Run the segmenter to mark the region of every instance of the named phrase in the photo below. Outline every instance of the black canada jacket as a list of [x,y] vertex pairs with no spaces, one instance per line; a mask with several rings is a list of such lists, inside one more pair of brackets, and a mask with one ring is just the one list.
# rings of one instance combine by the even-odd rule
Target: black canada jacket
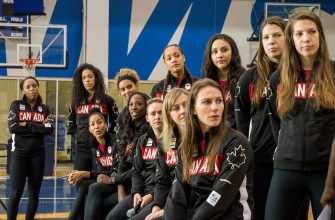
[[[256,107],[252,100],[254,88],[254,86],[258,77],[257,69],[258,68],[254,67],[247,70],[240,78],[237,84],[235,99],[235,118],[238,131],[242,132],[249,140],[254,152],[255,162],[272,162],[273,158],[273,154],[276,147],[276,143],[273,135],[271,131],[271,125],[269,115],[268,108],[266,104],[266,97],[268,85],[267,84],[264,86],[264,90],[263,97],[260,104],[259,108]],[[271,69],[271,73],[276,70],[275,64],[272,64]],[[252,122],[250,136],[249,135],[250,121]]]
[[96,179],[99,174],[104,174],[108,176],[112,174],[117,172],[117,165],[118,167],[117,159],[116,154],[117,156],[117,145],[116,136],[117,135],[106,132],[104,136],[105,138],[105,144],[104,151],[100,150],[98,141],[93,137],[92,138],[91,149],[93,158],[97,165],[97,171],[91,171],[90,174],[90,178]]
[[91,141],[88,128],[88,117],[89,113],[92,108],[99,108],[102,114],[104,115],[106,122],[108,122],[108,132],[111,133],[113,132],[118,114],[118,109],[113,98],[107,95],[106,96],[106,104],[100,104],[100,100],[96,99],[95,94],[91,101],[83,100],[82,104],[77,107],[71,106],[69,114],[69,129],[68,134],[76,134],[76,141],[77,145],[76,146],[78,151],[90,152],[90,145]]
[[[134,162],[134,152],[137,145],[138,139],[141,136],[147,132],[150,128],[150,124],[146,122],[143,123],[143,124],[135,129],[135,134],[133,135],[133,139],[128,141],[128,143],[123,150],[125,151],[124,155],[120,156],[120,149],[119,149],[118,150],[118,166],[117,175],[115,175],[115,184],[123,184],[127,186],[125,187],[131,187],[132,178]],[[118,143],[119,147],[118,148],[120,148],[120,142],[119,138],[121,138],[120,134],[118,133],[117,137],[118,139]]]
[[151,128],[148,132],[140,137],[137,143],[136,150],[136,154],[134,158],[134,169],[132,177],[132,184],[131,193],[134,194],[138,193],[142,196],[149,194],[154,194],[155,178],[156,166],[156,162],[158,150],[158,143],[156,139],[155,134]]
[[[42,99],[38,97],[37,103],[32,109],[25,96],[22,100],[16,100],[11,103],[10,109],[8,115],[8,127],[9,131],[12,135],[12,146],[11,151],[21,155],[33,155],[43,153],[45,144],[44,139],[45,135],[50,135],[53,133],[54,127],[52,120],[45,124],[43,122],[50,114],[50,110],[48,106],[42,103]],[[20,126],[19,123],[22,122],[26,122],[26,126]]]
[[183,220],[187,219],[187,199],[193,189],[197,199],[194,207],[193,220],[199,219],[209,219],[213,220],[222,219],[252,219],[253,201],[252,191],[253,179],[253,153],[249,143],[245,136],[236,130],[229,128],[227,134],[217,152],[215,163],[215,171],[211,174],[207,172],[209,158],[206,153],[207,145],[203,155],[200,145],[195,150],[190,180],[186,184],[182,178],[183,162],[179,156],[176,168],[176,177],[174,181],[165,206],[165,220]]
[[172,89],[176,87],[182,88],[188,91],[190,91],[193,83],[194,82],[199,79],[192,77],[192,78],[191,82],[186,76],[180,83],[178,87],[178,79],[177,79],[171,75],[171,79],[168,83],[165,91],[163,91],[164,89],[165,78],[157,83],[152,89],[150,96],[153,98],[158,98],[163,99],[166,93],[167,93]]
[[268,103],[270,116],[274,134],[278,136],[278,145],[274,154],[274,168],[294,170],[305,171],[327,171],[329,160],[332,142],[335,136],[335,109],[321,109],[317,111],[313,106],[315,95],[313,91],[314,85],[307,80],[305,75],[302,71],[296,83],[295,90],[295,95],[294,112],[284,117],[279,118],[277,114],[277,106],[276,102],[278,89],[280,85],[280,69],[271,76],[268,94]]
[[178,153],[177,153],[180,142],[174,137],[170,146],[172,150],[165,151],[161,142],[159,142],[158,147],[158,156],[157,160],[155,182],[156,182],[155,187],[154,195],[153,206],[158,206],[163,209],[164,207],[175,176],[175,165],[176,167]]

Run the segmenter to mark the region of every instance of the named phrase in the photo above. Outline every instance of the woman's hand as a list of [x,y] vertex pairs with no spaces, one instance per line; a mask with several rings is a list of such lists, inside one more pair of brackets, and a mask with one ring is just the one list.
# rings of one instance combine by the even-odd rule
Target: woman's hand
[[19,126],[25,127],[26,126],[26,122],[19,122]]
[[332,203],[333,200],[335,195],[334,187],[330,186],[328,186],[326,185],[325,187],[320,201],[322,205],[322,207],[325,207],[327,204]]
[[142,197],[139,193],[135,193],[137,194],[134,194],[133,199],[133,207],[134,207],[138,204]]
[[140,208],[141,209],[142,209],[150,203],[152,202],[153,198],[154,197],[150,194],[148,194],[142,197],[142,202]]
[[114,182],[114,177],[111,177],[104,174],[99,174],[97,178],[97,182],[105,184],[112,185],[116,182]]
[[164,210],[162,209],[158,206],[154,206],[152,209],[151,215],[150,213],[145,219],[146,220],[151,220],[155,218],[160,217],[164,215]]
[[73,170],[67,175],[67,179],[70,184],[74,186],[79,182],[83,180],[84,178],[88,178],[89,176],[89,172],[87,171],[83,171]]

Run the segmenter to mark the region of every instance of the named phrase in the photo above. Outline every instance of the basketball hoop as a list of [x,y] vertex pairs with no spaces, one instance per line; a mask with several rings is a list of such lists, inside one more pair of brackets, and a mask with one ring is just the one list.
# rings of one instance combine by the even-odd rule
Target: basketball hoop
[[40,59],[36,58],[20,58],[19,60],[23,68],[29,76],[35,76],[35,70],[36,66]]

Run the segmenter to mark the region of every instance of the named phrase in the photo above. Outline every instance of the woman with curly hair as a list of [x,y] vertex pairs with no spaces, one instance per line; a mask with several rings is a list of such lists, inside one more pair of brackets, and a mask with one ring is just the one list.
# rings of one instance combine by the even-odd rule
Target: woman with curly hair
[[[163,125],[162,116],[162,112],[163,100],[156,98],[147,101],[146,119],[151,126],[147,133],[143,134],[139,139],[136,148],[136,155],[134,158],[132,180],[131,194],[126,196],[125,199],[118,203],[109,214],[106,219],[116,219],[121,220],[131,216],[130,220],[142,220],[151,212],[152,202],[154,194],[157,155],[158,151],[158,139],[161,134]],[[137,205],[139,206],[138,213],[136,211],[131,213],[127,212],[127,211]]]
[[93,168],[96,169],[95,163],[92,159],[89,136],[88,121],[88,115],[91,108],[99,108],[105,119],[108,124],[108,132],[113,132],[118,114],[118,108],[115,103],[114,99],[106,94],[106,87],[104,81],[102,72],[94,66],[85,62],[75,70],[72,81],[73,82],[72,95],[72,101],[69,116],[69,129],[68,134],[72,134],[75,135],[76,146],[75,147],[75,154],[74,169],[81,171],[92,171]]
[[[115,86],[117,90],[127,103],[128,103],[129,99],[132,95],[133,93],[138,92],[139,88],[140,79],[136,71],[132,69],[124,68],[117,73],[114,79],[115,82]],[[120,126],[127,111],[128,111],[127,107],[125,107],[120,113],[117,118],[117,122],[116,125],[115,130],[118,136],[122,136],[124,130],[122,126]]]
[[166,78],[157,83],[152,89],[151,94],[150,94],[152,98],[158,98],[163,99],[166,94],[173,88],[177,87],[178,88],[183,88],[189,91],[193,83],[193,82],[197,80],[196,78],[192,77],[190,73],[185,66],[185,57],[183,52],[181,48],[176,44],[172,44],[165,47],[163,51],[163,59],[166,66],[168,70],[168,75],[167,73]]
[[238,80],[242,74],[246,70],[241,64],[241,60],[238,48],[235,42],[229,35],[225,34],[215,34],[207,42],[203,58],[202,71],[202,78],[209,78],[219,83],[222,87],[225,92],[225,96],[224,96],[226,108],[226,113],[227,119],[231,127],[236,129],[235,116],[234,105],[234,101],[236,86]]
[[322,210],[320,201],[326,179],[332,143],[335,135],[335,64],[330,58],[323,28],[319,17],[311,12],[297,12],[290,17],[285,30],[285,44],[281,61],[281,68],[271,75],[268,94],[268,103],[271,122],[278,137],[278,144],[274,156],[274,169],[266,206],[265,219],[294,219],[297,214],[300,205],[306,194],[310,196],[314,219],[318,217]]

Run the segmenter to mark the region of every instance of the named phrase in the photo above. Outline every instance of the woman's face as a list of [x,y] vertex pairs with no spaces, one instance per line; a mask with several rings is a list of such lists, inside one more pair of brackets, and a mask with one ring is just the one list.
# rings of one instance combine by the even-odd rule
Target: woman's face
[[315,23],[315,22],[305,19],[307,20],[297,20],[293,26],[293,37],[294,45],[301,59],[306,58],[310,58],[314,60],[314,59],[317,54],[320,44],[319,32]]
[[121,94],[124,98],[124,99],[128,101],[132,94],[138,91],[138,84],[136,84],[132,81],[127,79],[125,79],[120,82],[119,83],[119,90]]
[[195,99],[194,111],[193,113],[198,119],[201,129],[203,133],[207,132],[210,129],[219,125],[222,119],[222,117],[224,109],[224,105],[222,93],[218,88],[210,86],[208,86],[200,89]]
[[162,112],[163,104],[161,103],[155,102],[151,104],[147,107],[147,113],[146,118],[149,123],[151,126],[153,130],[160,131],[162,130],[163,123],[162,118]]
[[186,94],[182,93],[176,99],[170,111],[170,116],[174,123],[179,127],[183,127],[185,124],[185,110],[186,102],[188,97]]
[[267,24],[269,25],[265,25],[262,31],[262,44],[265,52],[269,59],[274,62],[279,63],[282,53],[284,47],[285,39],[283,30],[278,26],[277,25]]
[[92,115],[89,119],[89,130],[96,138],[100,138],[104,136],[104,135],[107,130],[107,124],[104,120],[100,115],[94,114],[96,115]]
[[185,57],[177,46],[170,46],[165,49],[163,54],[164,58],[164,61],[168,69],[175,78],[179,78],[184,76],[184,67]]
[[87,92],[91,92],[94,91],[95,85],[95,76],[92,70],[88,69],[86,69],[82,71],[82,82]]
[[23,85],[23,87],[22,91],[24,95],[25,95],[28,100],[37,100],[37,98],[39,94],[39,87],[37,83],[34,79],[26,79]]
[[221,70],[229,70],[229,65],[231,61],[232,55],[232,49],[229,43],[226,41],[222,39],[218,39],[214,41],[211,48],[211,57],[212,61],[217,68]]
[[131,97],[129,104],[129,110],[131,117],[134,121],[140,121],[145,117],[146,111],[146,106],[144,98],[141,95],[137,94]]

